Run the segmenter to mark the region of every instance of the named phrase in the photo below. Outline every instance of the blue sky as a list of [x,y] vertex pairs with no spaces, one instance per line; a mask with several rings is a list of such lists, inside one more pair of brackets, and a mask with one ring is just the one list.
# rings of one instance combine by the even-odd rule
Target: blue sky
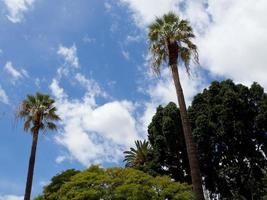
[[183,68],[180,69],[182,83],[184,88],[187,103],[213,80],[232,79],[236,82],[249,85],[255,80],[267,89],[266,69],[267,57],[267,27],[265,11],[267,7],[266,1],[240,0],[232,1],[228,0],[217,2],[210,0],[199,1],[195,0],[75,0],[60,0],[56,2],[51,0],[0,0],[0,124],[1,128],[0,153],[1,166],[0,175],[0,200],[18,200],[23,196],[31,141],[31,136],[23,131],[21,121],[15,118],[15,114],[20,102],[28,95],[39,91],[51,94],[56,101],[58,112],[62,120],[57,133],[47,132],[40,137],[38,146],[33,187],[33,195],[40,193],[44,184],[47,184],[52,176],[61,171],[70,168],[83,169],[92,164],[99,164],[104,167],[115,166],[123,166],[123,151],[133,144],[134,140],[146,137],[146,128],[158,105],[177,100],[168,69],[163,69],[161,77],[155,77],[149,70],[149,56],[146,35],[146,27],[154,18],[171,10],[177,12],[181,17],[189,19],[197,35],[195,42],[198,44],[200,56],[200,66],[192,66],[192,77],[188,78]]

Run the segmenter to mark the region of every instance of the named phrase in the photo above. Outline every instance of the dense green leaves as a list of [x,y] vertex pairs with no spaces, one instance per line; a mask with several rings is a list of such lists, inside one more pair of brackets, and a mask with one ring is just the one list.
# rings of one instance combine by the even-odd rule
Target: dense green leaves
[[[64,180],[64,184],[55,184],[54,181],[66,176],[66,171],[52,179],[52,183],[46,187],[43,194],[39,196],[36,200],[90,200],[97,200],[101,199],[106,200],[168,200],[188,200],[192,199],[191,187],[187,185],[171,181],[171,179],[167,177],[157,177],[155,178],[138,170],[127,168],[116,168],[104,169],[94,166],[84,171],[76,174],[67,180],[69,176]],[[56,185],[61,187],[56,189],[56,195],[49,195],[49,192],[54,193],[55,190],[51,191],[47,190],[52,185]]]
[[255,83],[249,88],[240,84],[235,85],[231,80],[220,82],[213,82],[210,87],[195,97],[189,110],[189,115],[192,121],[193,133],[198,145],[202,173],[204,176],[205,186],[214,194],[220,194],[220,199],[238,199],[242,196],[248,199],[260,199],[264,188],[263,179],[263,170],[267,165],[266,155],[267,139],[267,94],[263,93],[263,88],[259,85]]
[[150,174],[154,176],[157,175],[167,175],[177,181],[191,183],[190,172],[184,137],[181,122],[180,113],[175,103],[170,103],[165,107],[159,106],[156,113],[153,118],[148,128],[148,139],[149,143],[145,140],[144,142],[136,141],[136,149],[132,148],[128,151],[125,152],[125,158],[126,166],[135,168],[141,170]]
[[179,110],[174,103],[170,103],[165,107],[158,106],[156,113],[153,118],[148,128],[148,138],[153,150],[152,163],[154,163],[153,169],[160,174],[164,174],[169,175],[177,181],[186,182],[190,183],[190,173],[188,160],[184,138]]
[[46,199],[49,200],[54,200],[59,199],[58,192],[62,185],[67,182],[70,181],[71,177],[80,172],[78,171],[73,169],[69,169],[55,176],[51,179],[51,183],[44,188],[43,195],[35,199],[38,200]]

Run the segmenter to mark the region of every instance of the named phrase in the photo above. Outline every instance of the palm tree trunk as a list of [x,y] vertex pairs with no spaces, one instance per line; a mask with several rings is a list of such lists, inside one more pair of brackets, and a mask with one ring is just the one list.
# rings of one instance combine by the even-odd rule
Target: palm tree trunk
[[33,137],[31,151],[30,160],[29,158],[28,172],[26,186],[24,200],[30,200],[32,185],[34,169],[36,153],[37,144],[38,140],[38,130],[35,130],[33,133]]
[[187,113],[186,106],[184,98],[184,96],[179,77],[177,64],[172,64],[171,67],[172,74],[176,90],[180,111],[183,129],[186,144],[188,157],[190,166],[191,175],[194,193],[196,198],[196,200],[203,200],[205,199],[203,194],[202,181],[197,155],[197,151],[196,146],[193,140],[193,137],[191,128],[189,120]]

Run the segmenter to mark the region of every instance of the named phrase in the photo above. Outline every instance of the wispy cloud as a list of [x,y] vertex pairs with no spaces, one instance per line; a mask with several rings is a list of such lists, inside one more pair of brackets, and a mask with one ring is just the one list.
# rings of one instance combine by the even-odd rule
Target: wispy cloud
[[120,0],[121,3],[128,6],[131,10],[133,14],[133,17],[135,21],[138,26],[143,27],[153,21],[156,16],[160,16],[171,10],[176,10],[178,6],[179,1],[177,0]]
[[77,56],[77,49],[75,44],[74,44],[70,47],[68,47],[60,45],[58,51],[57,50],[58,55],[62,56],[64,58],[66,66],[67,65],[69,65],[75,68],[78,68],[79,66],[79,60]]
[[9,102],[9,99],[5,91],[1,86],[0,84],[0,102],[2,102],[6,104],[10,103]]
[[78,55],[77,57],[77,49],[75,44],[74,43],[71,47],[67,47],[62,45],[59,46],[57,53],[64,61],[63,65],[59,68],[58,67],[58,72],[59,76],[65,75],[66,77],[69,73],[69,72],[79,68],[80,67]]
[[11,74],[12,80],[12,82],[15,83],[15,81],[21,79],[25,77],[29,77],[28,72],[24,69],[23,68],[19,70],[14,67],[11,61],[10,61],[6,62],[6,63],[4,67],[4,69],[10,76]]
[[23,200],[23,196],[11,195],[0,195],[0,200]]
[[23,77],[22,76],[21,72],[20,72],[13,67],[12,62],[8,61],[5,65],[4,68],[14,79],[18,79]]
[[130,59],[130,53],[128,51],[124,50],[122,50],[122,54],[125,59],[128,60]]
[[22,21],[24,17],[25,12],[27,12],[33,5],[35,1],[36,0],[3,0],[5,4],[8,11],[8,13],[7,18],[13,23],[18,23]]

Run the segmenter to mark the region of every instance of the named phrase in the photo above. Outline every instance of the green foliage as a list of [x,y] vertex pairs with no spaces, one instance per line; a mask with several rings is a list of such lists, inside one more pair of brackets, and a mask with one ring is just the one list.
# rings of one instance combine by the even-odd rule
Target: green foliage
[[51,183],[45,187],[43,193],[42,197],[35,198],[37,199],[35,200],[40,200],[44,199],[49,200],[54,200],[59,199],[58,192],[62,185],[67,182],[70,181],[71,177],[79,173],[79,171],[73,169],[69,169],[55,176],[51,179]]
[[190,172],[185,142],[181,122],[180,113],[175,103],[170,103],[165,107],[158,106],[156,113],[153,118],[148,128],[148,138],[153,150],[152,159],[150,167],[155,171],[160,174],[169,175],[177,181],[186,182],[190,183],[191,179],[189,174]]
[[177,58],[183,62],[188,72],[189,72],[189,65],[191,60],[192,60],[198,63],[198,56],[197,47],[191,40],[195,37],[192,29],[188,21],[180,19],[175,13],[171,12],[164,15],[160,18],[157,18],[154,23],[149,26],[148,38],[150,42],[150,46],[149,48],[152,56],[151,58],[152,64],[152,68],[156,73],[160,73],[160,66],[163,62],[167,62],[169,59],[169,65],[172,56],[169,51],[170,49],[171,43],[175,43],[175,49],[174,54],[175,63],[177,62]]
[[56,184],[53,183],[59,177],[66,177],[66,172],[62,175],[58,175],[56,179],[52,179],[52,183],[49,185],[57,185],[56,194],[52,198],[47,189],[49,186],[46,187],[43,194],[36,198],[36,200],[88,200],[97,200],[101,199],[106,200],[163,200],[167,199],[178,200],[188,200],[192,199],[191,187],[187,185],[171,181],[171,179],[167,177],[156,177],[156,178],[137,170],[129,168],[116,168],[104,169],[94,166],[82,172],[75,172],[77,175],[71,176],[69,180],[64,179],[64,183]]
[[220,194],[220,199],[238,199],[242,196],[248,199],[261,199],[264,189],[263,179],[264,175],[263,171],[267,164],[266,158],[263,154],[267,155],[267,94],[265,94],[262,87],[255,83],[249,88],[240,84],[236,85],[230,80],[219,82],[213,82],[210,87],[195,97],[189,110],[189,117],[191,118],[194,137],[198,145],[199,156],[201,165],[201,169],[206,188],[214,194]]
[[54,122],[60,120],[59,116],[56,113],[56,108],[54,105],[54,100],[49,97],[51,96],[44,94],[38,93],[37,92],[35,96],[31,95],[28,95],[26,99],[22,102],[17,113],[18,117],[23,119],[24,121],[24,130],[27,131],[30,129],[31,132],[42,130],[46,131],[47,130],[54,130],[57,128]]
[[144,141],[138,140],[136,141],[135,142],[136,148],[130,148],[130,151],[126,151],[124,152],[125,156],[124,162],[126,162],[126,166],[129,167],[133,167],[138,168],[142,166],[146,165],[149,160],[149,153],[151,150],[151,148],[149,142],[145,140]]

